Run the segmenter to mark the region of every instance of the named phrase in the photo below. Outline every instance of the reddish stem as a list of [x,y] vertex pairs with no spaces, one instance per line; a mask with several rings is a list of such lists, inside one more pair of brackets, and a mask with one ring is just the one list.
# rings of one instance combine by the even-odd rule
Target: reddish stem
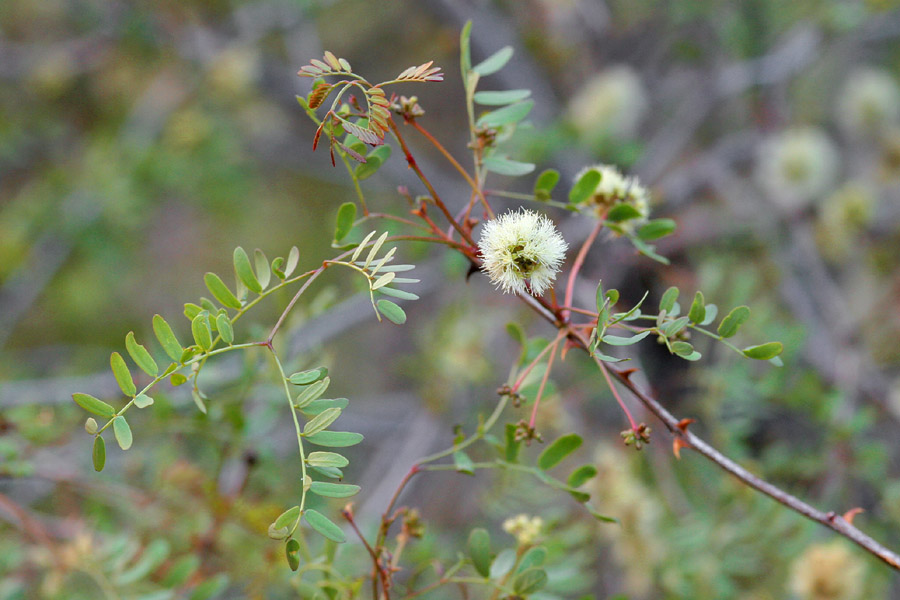
[[[580,248],[569,274],[566,289],[564,303],[565,306],[571,306],[574,289],[574,283],[586,257],[588,251],[592,245],[603,226],[604,220],[601,218],[596,224],[587,238]],[[569,309],[564,309],[562,315],[564,319],[568,320],[570,313]]]

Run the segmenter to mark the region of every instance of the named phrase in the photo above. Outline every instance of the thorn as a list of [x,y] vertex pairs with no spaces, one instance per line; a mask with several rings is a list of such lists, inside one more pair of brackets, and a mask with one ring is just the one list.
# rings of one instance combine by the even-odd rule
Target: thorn
[[631,375],[639,370],[636,368],[627,368],[629,369],[624,369],[619,371],[620,375],[624,377],[627,380],[629,380]]
[[677,426],[683,432],[687,433],[687,428],[690,424],[695,422],[695,419],[691,418],[685,418],[680,420]]
[[863,508],[857,507],[844,513],[843,518],[848,524],[852,525],[855,516],[860,513],[865,512]]
[[692,447],[689,443],[684,440],[679,436],[673,437],[673,452],[676,458],[680,460],[680,451],[682,448],[691,449]]

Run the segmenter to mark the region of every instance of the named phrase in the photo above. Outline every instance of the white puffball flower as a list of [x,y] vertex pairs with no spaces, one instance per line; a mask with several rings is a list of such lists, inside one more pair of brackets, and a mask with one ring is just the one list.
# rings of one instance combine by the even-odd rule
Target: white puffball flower
[[839,162],[838,152],[828,135],[819,128],[809,127],[798,127],[786,130],[766,140],[759,148],[756,172],[756,178],[761,188],[783,207],[790,209],[797,209],[822,196],[831,189],[836,179]]
[[836,106],[838,122],[847,133],[860,137],[877,136],[887,127],[900,121],[900,87],[888,72],[873,68],[860,68],[851,72],[838,95]]
[[608,135],[619,139],[634,137],[649,105],[644,86],[635,70],[626,65],[620,65],[606,70],[592,77],[572,98],[568,107],[568,118],[590,142]]
[[517,211],[511,211],[485,223],[478,245],[482,255],[482,269],[489,277],[492,283],[501,288],[504,293],[527,293],[525,281],[530,280],[531,291],[538,296],[551,287],[565,255],[567,244],[552,222],[544,215],[534,211],[521,209]]
[[620,223],[622,227],[630,229],[639,224],[646,222],[650,213],[649,192],[640,182],[637,177],[623,175],[614,165],[599,164],[583,168],[577,173],[574,180],[577,181],[589,171],[597,171],[601,176],[600,181],[591,196],[583,204],[592,208],[595,216],[600,217],[614,205],[621,202],[631,205],[637,210],[640,216]]

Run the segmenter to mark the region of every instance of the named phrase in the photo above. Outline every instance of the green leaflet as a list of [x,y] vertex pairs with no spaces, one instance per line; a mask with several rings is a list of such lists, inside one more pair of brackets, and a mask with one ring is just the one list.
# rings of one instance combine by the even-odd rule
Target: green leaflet
[[211,272],[207,272],[204,277],[204,281],[207,287],[215,299],[224,306],[236,309],[241,309],[241,303],[221,279],[219,276]]
[[538,459],[538,466],[543,470],[547,470],[553,467],[559,463],[570,454],[580,447],[583,441],[581,437],[575,433],[571,433],[558,438],[543,451]]
[[336,420],[341,415],[341,409],[334,407],[325,410],[311,420],[307,422],[304,428],[303,433],[304,436],[311,436],[324,430]]
[[723,320],[720,324],[717,331],[718,335],[723,338],[728,338],[734,336],[737,332],[742,324],[748,320],[750,315],[750,309],[746,306],[738,306],[733,309]]
[[491,560],[490,535],[484,528],[477,528],[472,530],[468,538],[467,549],[470,557],[477,572],[484,577],[489,577]]
[[361,442],[364,438],[362,434],[351,432],[325,431],[321,431],[316,434],[305,436],[306,440],[313,444],[326,447],[347,447],[355,445]]
[[[236,247],[233,254],[233,262],[236,274],[239,280],[250,290],[258,294],[262,291],[264,287],[254,273],[248,256],[242,247]],[[265,266],[265,272],[267,281],[270,272],[264,254],[262,256]],[[257,250],[256,261],[257,267],[257,271],[261,271],[259,261],[259,256],[262,252]]]
[[340,543],[344,542],[346,539],[344,534],[340,527],[339,527],[326,517],[317,511],[311,509],[307,509],[304,514],[304,518],[311,528],[328,539]]
[[94,440],[92,452],[92,460],[94,468],[98,472],[104,468],[106,456],[105,446],[105,442],[101,435],[97,435]]
[[150,376],[155,377],[159,371],[157,364],[145,347],[137,343],[133,332],[129,332],[126,337],[126,349],[137,366]]
[[164,351],[173,361],[180,362],[182,354],[184,350],[166,320],[158,314],[155,314],[152,321],[154,332]]
[[112,418],[116,412],[114,408],[110,405],[88,394],[80,393],[73,393],[73,400],[83,409],[91,413],[104,418]]
[[118,384],[125,395],[133,397],[137,391],[130,372],[122,356],[117,352],[112,352],[110,360],[111,369]]
[[514,54],[514,49],[510,46],[507,45],[470,69],[481,76],[486,76],[495,73],[504,67]]
[[346,498],[357,494],[360,490],[360,486],[356,485],[336,483],[314,481],[310,487],[310,491],[320,496],[336,498]]
[[114,417],[113,422],[113,429],[116,440],[122,450],[127,450],[131,447],[133,439],[131,430],[125,418],[122,415]]

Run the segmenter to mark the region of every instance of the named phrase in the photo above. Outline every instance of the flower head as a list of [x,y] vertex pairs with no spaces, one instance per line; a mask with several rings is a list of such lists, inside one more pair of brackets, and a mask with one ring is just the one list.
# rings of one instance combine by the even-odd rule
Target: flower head
[[791,589],[802,600],[854,600],[862,596],[862,591],[865,572],[863,564],[844,543],[838,541],[825,544],[812,545],[795,561],[792,568]]
[[625,176],[613,165],[599,164],[584,168],[575,175],[575,182],[591,170],[599,173],[601,178],[592,195],[587,198],[581,206],[590,209],[598,218],[603,216],[613,205],[620,203],[628,204],[637,210],[640,216],[621,222],[620,226],[630,230],[636,225],[646,222],[650,212],[649,203],[649,192],[640,182],[637,177]]
[[836,148],[826,133],[820,129],[811,127],[801,127],[787,130],[767,140],[760,146],[756,174],[757,179],[763,190],[784,207],[790,209],[798,209],[821,197],[831,189],[836,177],[839,165],[839,158]]
[[540,534],[544,524],[542,518],[538,516],[529,518],[527,514],[520,514],[516,516],[506,519],[503,524],[504,531],[514,536],[520,545],[529,545],[534,543]]
[[482,269],[489,277],[492,283],[501,288],[505,292],[523,293],[527,291],[525,280],[530,280],[531,291],[536,295],[540,295],[550,287],[564,258],[567,244],[550,220],[540,213],[523,209],[506,213],[485,223],[478,245],[483,258]]
[[837,121],[848,134],[859,137],[877,136],[887,127],[900,121],[900,88],[888,72],[873,68],[860,68],[851,72],[837,98]]
[[621,139],[633,137],[648,107],[647,93],[637,73],[629,66],[621,65],[606,70],[591,78],[573,97],[568,108],[569,119],[578,127],[579,134],[589,142],[608,137]]

